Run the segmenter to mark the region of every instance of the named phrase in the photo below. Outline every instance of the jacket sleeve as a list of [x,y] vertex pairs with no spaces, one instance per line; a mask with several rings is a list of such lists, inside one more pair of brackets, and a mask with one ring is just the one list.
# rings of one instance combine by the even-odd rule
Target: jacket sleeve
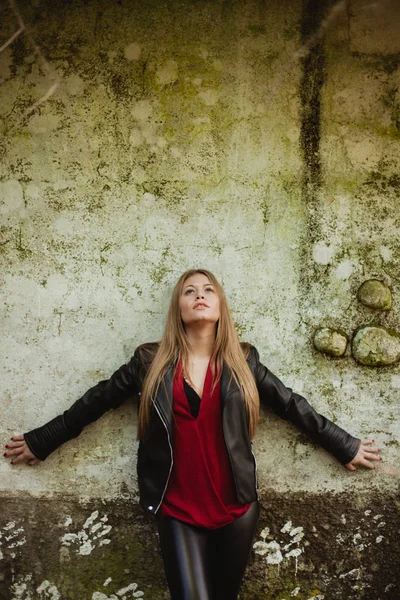
[[119,406],[128,398],[137,394],[140,388],[138,348],[131,360],[120,368],[107,380],[101,381],[90,389],[67,410],[47,423],[24,434],[25,441],[33,454],[41,460],[45,460],[47,456],[63,443],[79,435],[85,426],[101,417],[106,411]]
[[343,464],[350,462],[357,454],[360,444],[360,440],[354,437],[325,417],[315,411],[305,398],[288,388],[269,370],[260,362],[258,351],[252,346],[251,355],[261,406],[270,408],[280,417],[291,422],[310,437],[314,441],[331,453]]

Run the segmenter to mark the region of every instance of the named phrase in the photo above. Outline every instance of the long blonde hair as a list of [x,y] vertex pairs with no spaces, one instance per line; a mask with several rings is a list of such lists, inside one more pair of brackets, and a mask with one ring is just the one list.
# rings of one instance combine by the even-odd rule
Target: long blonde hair
[[248,345],[241,345],[234,325],[223,288],[215,277],[210,271],[203,269],[193,269],[183,273],[173,290],[163,335],[151,365],[144,380],[139,412],[137,439],[143,439],[148,425],[153,401],[161,384],[168,366],[172,364],[176,367],[180,356],[184,373],[189,362],[190,344],[180,314],[179,300],[186,280],[193,275],[200,274],[206,276],[213,285],[219,298],[220,312],[211,360],[214,385],[218,382],[222,372],[223,362],[225,362],[232,376],[242,393],[248,418],[248,425],[250,440],[254,437],[259,418],[259,397],[254,378],[246,361],[246,347],[248,355]]

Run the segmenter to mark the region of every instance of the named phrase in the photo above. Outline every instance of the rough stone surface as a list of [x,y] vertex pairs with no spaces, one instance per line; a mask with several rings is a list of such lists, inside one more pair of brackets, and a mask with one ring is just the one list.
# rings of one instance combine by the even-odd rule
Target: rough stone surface
[[[1,600],[106,600],[142,598],[146,600],[166,600],[165,583],[154,517],[148,518],[134,505],[132,498],[105,502],[92,500],[80,501],[66,495],[49,499],[2,497],[5,507],[0,520],[0,535],[1,565],[0,596]],[[301,493],[290,495],[264,491],[261,496],[262,510],[245,579],[240,596],[241,600],[273,600],[294,597],[301,599],[324,598],[331,600],[386,599],[395,600],[400,592],[398,568],[399,537],[393,525],[397,511],[396,496],[386,496],[383,502],[370,493],[353,496],[329,493],[324,495]],[[386,554],[384,562],[377,559],[380,553]]]
[[320,328],[315,332],[313,340],[316,348],[323,353],[336,357],[343,356],[346,350],[347,344],[347,337],[343,332],[330,328]]
[[390,289],[382,281],[372,279],[364,282],[360,287],[357,293],[357,296],[360,302],[366,306],[376,309],[385,310],[390,310],[392,306],[392,297]]
[[393,364],[400,359],[400,337],[397,332],[388,330],[383,327],[364,327],[358,330],[352,341],[352,352],[355,359],[361,364],[371,366],[384,366]]
[[[254,555],[243,595],[246,600],[302,598],[398,598],[391,559],[397,552],[398,507],[390,501],[398,486],[399,426],[400,364],[382,370],[362,368],[356,361],[330,361],[313,349],[311,335],[320,326],[352,332],[365,325],[367,310],[355,298],[361,280],[384,279],[396,298],[400,296],[398,231],[400,227],[400,146],[398,6],[393,1],[259,0],[108,2],[101,0],[19,0],[1,5],[1,47],[20,27],[10,5],[16,4],[27,27],[0,55],[0,355],[1,439],[26,431],[61,413],[90,387],[130,358],[138,344],[160,338],[172,286],[185,268],[202,265],[214,271],[224,285],[241,338],[256,345],[265,364],[289,386],[309,399],[316,409],[358,437],[376,438],[385,459],[378,470],[350,473],[291,426],[269,412],[263,414],[254,444],[263,511],[258,549],[266,553]],[[0,465],[1,556],[0,583],[4,600],[108,600],[112,597],[168,598],[154,531],[137,510],[135,419],[134,402],[108,414],[35,468]],[[388,329],[400,330],[399,313],[395,302],[392,310],[373,316]],[[378,543],[380,514],[390,519],[391,533]]]

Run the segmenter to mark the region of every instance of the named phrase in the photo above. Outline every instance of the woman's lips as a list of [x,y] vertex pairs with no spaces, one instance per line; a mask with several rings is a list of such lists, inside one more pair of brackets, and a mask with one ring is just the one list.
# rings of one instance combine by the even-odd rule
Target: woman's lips
[[193,309],[200,309],[209,308],[207,307],[209,306],[204,303],[198,303],[194,305]]

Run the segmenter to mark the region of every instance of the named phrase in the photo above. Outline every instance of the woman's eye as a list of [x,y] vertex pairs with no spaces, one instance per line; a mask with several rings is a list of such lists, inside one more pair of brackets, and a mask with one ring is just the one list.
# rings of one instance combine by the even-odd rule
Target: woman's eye
[[213,288],[206,288],[205,292],[206,291],[209,292],[213,292],[214,291]]
[[194,289],[189,289],[185,291],[185,295],[188,295],[194,292]]

